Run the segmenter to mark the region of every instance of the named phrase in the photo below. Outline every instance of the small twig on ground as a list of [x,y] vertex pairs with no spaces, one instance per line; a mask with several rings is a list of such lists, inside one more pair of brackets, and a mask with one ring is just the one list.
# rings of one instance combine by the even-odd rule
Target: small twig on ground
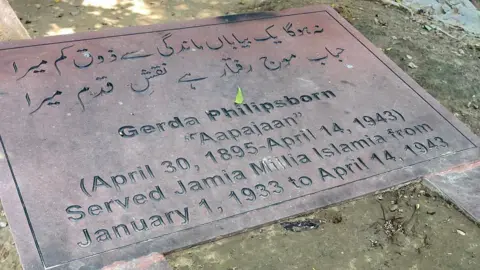
[[402,229],[402,225],[400,222],[402,219],[402,217],[397,217],[393,216],[393,217],[387,219],[385,212],[384,206],[381,202],[377,200],[377,201],[380,205],[382,211],[383,219],[384,223],[383,223],[382,227],[388,239],[392,239],[393,236]]
[[377,201],[380,205],[382,211],[384,223],[385,222],[387,221],[385,213],[385,210],[383,206],[380,201],[377,200]]
[[414,14],[414,13],[410,8],[405,5],[401,3],[395,2],[391,0],[381,0],[382,3],[388,5],[392,5],[399,8],[407,10],[410,14],[412,17]]
[[419,206],[418,204],[414,206],[414,210],[411,216],[408,220],[404,222],[402,226],[404,229],[405,230],[410,230],[410,226],[413,219],[414,221],[415,213],[416,215],[418,208],[419,210]]
[[458,38],[450,34],[441,28],[440,27],[436,27],[436,31],[437,30],[442,33],[451,38],[456,40],[460,40],[462,38]]

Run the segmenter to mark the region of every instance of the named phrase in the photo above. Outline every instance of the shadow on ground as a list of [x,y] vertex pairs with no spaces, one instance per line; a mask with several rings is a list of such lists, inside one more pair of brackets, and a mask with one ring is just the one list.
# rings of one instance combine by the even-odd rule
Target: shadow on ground
[[[152,1],[134,0],[64,0],[60,1],[50,0],[39,0],[35,1],[25,0],[14,0],[10,2],[12,6],[32,37],[38,37],[50,35],[68,34],[78,32],[91,31],[113,27],[123,27],[161,23],[169,21],[204,18],[225,15],[241,2],[233,0],[173,0]],[[254,4],[254,0],[248,0],[241,3],[248,4]]]

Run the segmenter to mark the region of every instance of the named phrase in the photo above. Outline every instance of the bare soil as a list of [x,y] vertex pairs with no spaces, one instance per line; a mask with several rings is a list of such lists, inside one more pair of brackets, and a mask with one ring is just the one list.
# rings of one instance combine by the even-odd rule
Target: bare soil
[[[293,220],[306,220],[319,224],[318,228],[296,232],[286,230],[278,223],[203,245],[169,254],[167,258],[174,269],[309,269],[480,269],[480,232],[479,227],[455,209],[450,203],[446,202],[420,184],[415,184],[383,194],[381,201],[376,194],[321,210]],[[356,0],[329,1],[325,0],[279,0],[275,1],[247,0],[178,0],[174,1],[110,0],[68,0],[64,1],[46,0],[10,0],[11,5],[32,37],[96,30],[111,27],[123,27],[133,25],[142,25],[255,11],[268,11],[324,3],[331,4],[361,32],[420,84],[425,89],[471,128],[476,134],[480,134],[480,40],[466,37],[459,30],[443,28],[444,32],[425,29],[424,25],[435,24],[421,15],[410,16],[408,12],[392,7],[387,7],[376,1]],[[10,232],[8,228],[0,228],[0,269],[21,269]],[[6,221],[5,215],[0,215],[0,222]],[[411,61],[417,68],[407,67]]]
[[285,229],[280,222],[241,234],[167,255],[167,260],[174,269],[218,269],[226,270],[265,269],[280,270],[303,269],[307,270],[334,269],[479,269],[480,265],[480,231],[478,227],[436,194],[417,183],[400,189],[380,194],[367,196],[363,198],[324,209],[289,221],[308,221],[320,224],[318,228],[292,232]]

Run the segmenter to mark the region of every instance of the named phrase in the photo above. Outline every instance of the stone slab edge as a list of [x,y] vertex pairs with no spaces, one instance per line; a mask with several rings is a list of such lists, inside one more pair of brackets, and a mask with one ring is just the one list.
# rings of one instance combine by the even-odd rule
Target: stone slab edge
[[12,40],[27,39],[31,39],[27,31],[16,15],[15,11],[11,7],[7,0],[0,0],[0,41],[5,40]]
[[154,252],[146,256],[139,257],[128,261],[118,261],[110,265],[104,267],[100,270],[170,270],[172,269],[169,265],[163,254],[157,253]]
[[480,161],[475,162],[451,168],[442,172],[430,175],[424,177],[424,184],[428,187],[436,192],[445,199],[452,202],[462,212],[477,224],[480,224]]
[[[250,222],[248,228],[242,226],[242,222],[238,222],[238,216],[216,222],[215,230],[220,230],[219,236],[226,236],[273,221],[285,218],[358,197],[394,186],[407,183],[418,178],[411,175],[427,175],[463,164],[473,164],[479,162],[480,151],[478,147],[480,140],[460,121],[438,103],[434,98],[424,91],[420,91],[417,96],[430,104],[443,118],[451,123],[462,133],[471,140],[475,147],[444,157],[443,156],[404,168],[409,171],[392,171],[381,175],[373,176],[369,180],[355,182],[322,192],[299,200],[294,207],[281,211],[281,205],[272,205],[268,214],[259,216],[249,215]],[[329,6],[312,6],[299,9],[292,9],[276,13],[269,12],[221,17],[180,23],[151,26],[107,30],[101,32],[82,33],[71,36],[59,36],[44,38],[40,40],[6,42],[0,44],[0,49],[61,42],[90,38],[101,38],[106,36],[130,34],[153,31],[158,32],[164,29],[179,28],[215,24],[221,21],[225,23],[266,18],[277,15],[282,15],[317,12],[324,9],[340,24],[368,49],[406,84],[414,89],[423,89],[391,60],[370,42]],[[152,241],[147,249],[151,255],[139,252],[135,245],[123,248],[123,252],[111,251],[61,265],[50,267],[57,269],[84,269],[90,265],[103,265],[105,269],[160,269],[167,264],[162,260],[163,256],[158,253],[151,253],[161,248]],[[17,249],[22,250],[25,257],[34,257],[37,250],[33,241],[26,239],[33,239],[19,198],[14,195],[3,204],[10,206],[9,219],[22,223],[15,226],[16,234],[24,237],[15,238]],[[214,240],[210,237],[212,228],[205,226],[200,226],[194,231],[183,231],[181,237],[174,232],[163,240],[170,242],[171,246],[182,248]],[[29,265],[24,265],[29,269],[45,269],[39,259]],[[6,170],[0,177],[13,177]],[[179,238],[188,240],[180,242]],[[1,162],[7,162],[4,158]],[[125,254],[129,254],[126,259]]]

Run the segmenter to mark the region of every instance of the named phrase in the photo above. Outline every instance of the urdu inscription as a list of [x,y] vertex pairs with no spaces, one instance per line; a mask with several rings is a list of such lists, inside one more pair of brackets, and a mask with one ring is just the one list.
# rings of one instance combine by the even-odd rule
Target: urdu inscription
[[[1,108],[1,141],[4,155],[0,169],[4,176],[1,192],[9,218],[23,224],[14,229],[15,237],[29,242],[17,244],[26,269],[61,269],[79,262],[99,266],[106,261],[153,252],[166,252],[315,208],[404,182],[439,169],[437,160],[442,160],[442,166],[454,165],[479,156],[475,137],[369,43],[330,8],[318,7],[274,14],[240,15],[167,26],[161,25],[83,34],[7,44],[0,48]],[[244,104],[234,104],[236,92],[239,87],[243,90]],[[338,189],[340,199],[326,193]],[[443,159],[460,154],[462,159]],[[352,191],[350,187],[369,186]]]

